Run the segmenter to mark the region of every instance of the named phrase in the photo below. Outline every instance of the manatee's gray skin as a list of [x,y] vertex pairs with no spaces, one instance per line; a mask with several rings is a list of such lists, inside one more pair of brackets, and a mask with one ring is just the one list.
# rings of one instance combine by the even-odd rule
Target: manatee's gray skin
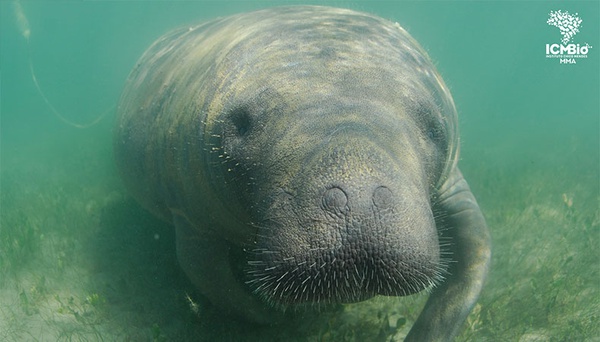
[[304,6],[275,8],[220,19],[170,32],[152,45],[132,71],[121,99],[115,142],[116,160],[126,184],[142,206],[176,226],[178,261],[192,281],[216,306],[262,323],[278,317],[280,308],[306,303],[356,302],[378,295],[407,295],[431,288],[432,294],[406,340],[451,340],[477,300],[488,268],[490,248],[487,226],[475,200],[456,165],[458,150],[457,118],[451,95],[423,49],[398,25],[368,14],[335,8]]

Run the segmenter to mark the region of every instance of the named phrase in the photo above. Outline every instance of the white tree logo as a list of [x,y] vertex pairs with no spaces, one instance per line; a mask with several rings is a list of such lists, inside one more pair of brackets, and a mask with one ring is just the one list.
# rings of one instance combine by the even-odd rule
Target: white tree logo
[[575,15],[571,15],[568,11],[563,12],[560,10],[556,11],[550,11],[548,21],[547,19],[547,24],[559,28],[560,32],[563,37],[561,41],[565,45],[569,43],[575,35],[579,32],[579,28],[582,22],[582,19],[578,17],[578,13],[575,13]]

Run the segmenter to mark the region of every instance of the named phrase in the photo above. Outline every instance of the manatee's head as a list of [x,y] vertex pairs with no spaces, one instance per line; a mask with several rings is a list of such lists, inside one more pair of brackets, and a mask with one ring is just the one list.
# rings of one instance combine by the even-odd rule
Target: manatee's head
[[[211,129],[212,165],[218,165],[214,182],[225,184],[225,200],[246,222],[253,234],[251,246],[246,246],[246,282],[259,296],[276,305],[307,303],[354,302],[378,295],[408,295],[430,287],[440,281],[445,268],[434,206],[436,190],[454,163],[457,143],[455,110],[446,88],[421,48],[399,27],[372,17],[352,14],[343,21],[316,17],[316,23],[305,23],[305,30],[327,27],[328,39],[313,32],[305,36],[292,34],[293,28],[277,27],[276,36],[255,35],[254,41],[241,40],[225,59],[239,62],[229,65],[227,70],[238,68],[225,83],[227,94]],[[239,66],[240,59],[253,67]]]

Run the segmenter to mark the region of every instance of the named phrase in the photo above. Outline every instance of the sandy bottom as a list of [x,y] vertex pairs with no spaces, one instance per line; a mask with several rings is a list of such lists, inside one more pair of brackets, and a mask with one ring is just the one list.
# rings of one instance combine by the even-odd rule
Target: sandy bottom
[[[3,148],[1,176],[0,283],[0,341],[182,341],[186,340],[377,341],[401,341],[418,315],[426,299],[426,294],[402,298],[378,298],[362,303],[344,306],[320,313],[294,312],[288,321],[274,326],[256,326],[223,316],[196,292],[176,264],[173,230],[138,207],[122,188],[111,158],[110,133],[109,129],[91,134],[78,132],[49,144]],[[560,159],[544,160],[532,167],[527,156],[511,156],[505,151],[468,151],[463,155],[462,168],[487,218],[494,240],[493,268],[481,298],[462,330],[459,341],[550,341],[563,340],[600,341],[600,274],[600,218],[598,206],[598,166],[576,150]]]

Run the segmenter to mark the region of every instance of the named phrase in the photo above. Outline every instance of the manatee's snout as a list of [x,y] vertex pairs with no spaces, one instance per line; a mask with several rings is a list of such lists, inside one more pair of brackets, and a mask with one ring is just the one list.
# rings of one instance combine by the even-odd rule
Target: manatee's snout
[[[331,213],[337,215],[342,215],[347,213],[349,209],[348,204],[348,199],[347,190],[345,190],[341,187],[336,185],[332,185],[324,191],[322,198],[322,209],[328,211]],[[393,195],[390,189],[384,185],[379,185],[372,191],[371,200],[373,204],[373,208],[375,211],[384,210],[392,205]]]
[[308,162],[302,176],[289,189],[279,188],[272,200],[259,227],[256,253],[252,257],[249,283],[259,295],[275,305],[306,303],[356,302],[378,295],[408,295],[429,287],[439,280],[441,271],[438,238],[428,198],[418,180],[411,179],[395,166],[384,163],[377,157],[359,152],[335,152],[325,154],[318,162]]

